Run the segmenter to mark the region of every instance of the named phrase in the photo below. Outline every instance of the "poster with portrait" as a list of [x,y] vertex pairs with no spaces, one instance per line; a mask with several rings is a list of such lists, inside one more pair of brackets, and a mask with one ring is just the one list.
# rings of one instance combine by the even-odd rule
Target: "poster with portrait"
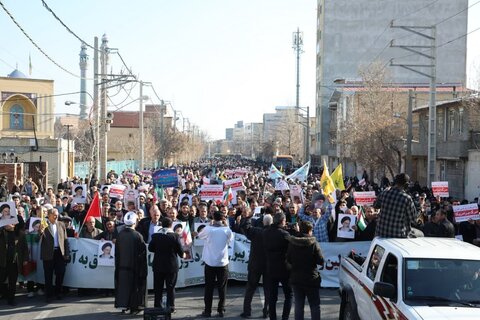
[[187,226],[187,222],[173,222],[172,227],[174,232],[178,234],[180,238],[181,245],[183,250],[186,254],[185,258],[182,260],[188,261],[192,260],[193,255],[192,252],[192,242],[191,235],[189,231],[190,230],[186,230]]
[[194,239],[194,246],[204,246],[204,239],[200,239],[199,240],[198,235],[207,225],[208,227],[209,223],[194,223],[194,229],[197,235]]
[[129,188],[125,190],[123,199],[124,203],[124,207],[127,208],[128,206],[126,205],[130,202],[133,202],[135,205],[135,209],[138,209],[139,205],[138,200],[139,191],[135,189],[131,189]]
[[31,233],[37,234],[39,230],[41,223],[41,218],[35,217],[30,217],[30,222],[28,231]]
[[105,194],[109,194],[110,186],[111,185],[102,185],[100,189],[101,190],[99,190],[102,195]]
[[337,237],[341,238],[354,239],[355,235],[355,230],[351,227],[355,226],[357,217],[355,215],[343,214],[339,214],[338,217],[337,233]]
[[7,225],[13,224],[17,224],[18,222],[17,213],[15,205],[15,204],[16,203],[8,201],[10,202],[0,202],[0,227]]
[[192,201],[193,195],[185,194],[180,194],[178,204],[180,208],[180,204],[185,201],[188,201],[190,207],[191,205],[192,207]]
[[80,203],[85,204],[87,199],[87,185],[85,184],[78,185],[74,184],[73,186],[72,184],[72,198],[73,198],[72,202],[75,203]]
[[109,266],[114,267],[115,263],[115,244],[111,241],[99,241],[98,244],[98,248],[97,252],[98,258],[98,265],[101,266]]

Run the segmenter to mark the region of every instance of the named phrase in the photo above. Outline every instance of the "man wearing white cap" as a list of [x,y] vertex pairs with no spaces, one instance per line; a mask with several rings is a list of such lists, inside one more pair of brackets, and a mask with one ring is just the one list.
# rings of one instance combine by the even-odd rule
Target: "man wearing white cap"
[[129,310],[131,314],[136,314],[140,311],[140,307],[145,307],[145,298],[147,271],[146,248],[142,235],[135,230],[135,226],[137,222],[138,218],[135,213],[130,211],[124,217],[125,228],[120,231],[117,237],[116,243],[115,268],[115,308],[122,308],[122,314]]

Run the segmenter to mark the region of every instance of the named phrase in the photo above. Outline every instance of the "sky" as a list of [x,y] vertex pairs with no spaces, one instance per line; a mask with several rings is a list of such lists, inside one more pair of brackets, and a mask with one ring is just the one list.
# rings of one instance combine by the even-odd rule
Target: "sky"
[[[298,28],[303,32],[304,44],[300,68],[300,106],[314,108],[315,101],[316,0],[136,0],[84,0],[80,1],[44,0],[48,5],[72,31],[89,44],[93,45],[93,37],[107,34],[110,48],[117,48],[127,64],[140,80],[152,83],[160,98],[167,102],[170,112],[174,109],[181,112],[178,127],[182,130],[183,116],[207,133],[212,140],[225,138],[225,128],[234,126],[237,121],[262,122],[263,113],[274,112],[275,106],[295,106],[296,84],[296,59],[292,44],[292,35]],[[68,32],[43,6],[41,0],[0,0],[34,41],[62,67],[79,75],[79,61],[80,41]],[[30,54],[33,68],[31,78],[55,80],[55,94],[79,92],[81,80],[61,70],[45,58],[29,41],[14,24],[4,11],[0,8],[0,76],[6,76],[18,64],[19,70],[28,75]],[[480,30],[468,36],[467,67],[470,87],[479,88],[477,79],[480,79]],[[132,86],[126,84],[125,91],[110,90],[112,111],[125,105],[121,110],[138,110],[139,85],[126,94]],[[56,97],[56,114],[79,113],[79,105],[65,106],[65,100],[79,102],[78,94]],[[469,10],[469,31],[480,27],[480,3]],[[117,55],[111,55],[109,69],[118,74],[123,66]],[[146,103],[160,103],[150,88],[144,87],[144,94],[150,98]],[[89,48],[90,62],[87,78],[93,75],[93,51]],[[87,91],[92,92],[93,82],[88,80]],[[92,100],[87,97],[87,105],[91,106]],[[470,0],[470,5],[480,1]]]

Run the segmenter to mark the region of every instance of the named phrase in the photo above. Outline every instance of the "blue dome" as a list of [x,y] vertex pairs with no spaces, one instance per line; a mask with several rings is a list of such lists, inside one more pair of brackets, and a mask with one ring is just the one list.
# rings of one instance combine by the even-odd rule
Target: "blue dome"
[[27,76],[17,69],[16,69],[10,73],[7,77],[14,78],[27,78]]

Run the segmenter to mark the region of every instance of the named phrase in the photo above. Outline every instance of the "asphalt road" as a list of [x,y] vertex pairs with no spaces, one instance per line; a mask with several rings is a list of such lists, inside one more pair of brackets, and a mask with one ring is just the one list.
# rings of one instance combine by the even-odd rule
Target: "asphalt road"
[[[51,319],[55,320],[66,319],[100,320],[119,319],[143,319],[143,313],[136,316],[121,315],[119,310],[114,308],[113,304],[114,298],[99,294],[81,297],[77,295],[77,291],[73,290],[62,300],[46,304],[43,296],[37,296],[27,299],[25,290],[21,289],[17,296],[17,307],[9,307],[4,300],[0,300],[0,319],[10,320],[29,319]],[[176,302],[177,312],[173,315],[172,319],[187,319],[202,318],[199,316],[203,310],[203,286],[177,289]],[[244,282],[230,281],[228,286],[225,319],[240,319],[239,315],[242,311],[244,291]],[[339,297],[336,289],[321,289],[321,313],[322,319],[338,319],[339,303]],[[263,300],[263,290],[257,291],[252,306],[253,317],[260,319]],[[281,308],[283,304],[282,294],[280,289],[279,303],[277,303],[277,316],[281,314]],[[308,303],[305,308],[305,320],[310,318]],[[149,293],[149,306],[153,306],[153,292]],[[218,302],[214,295],[213,310]],[[290,318],[293,319],[294,307],[292,307]]]

